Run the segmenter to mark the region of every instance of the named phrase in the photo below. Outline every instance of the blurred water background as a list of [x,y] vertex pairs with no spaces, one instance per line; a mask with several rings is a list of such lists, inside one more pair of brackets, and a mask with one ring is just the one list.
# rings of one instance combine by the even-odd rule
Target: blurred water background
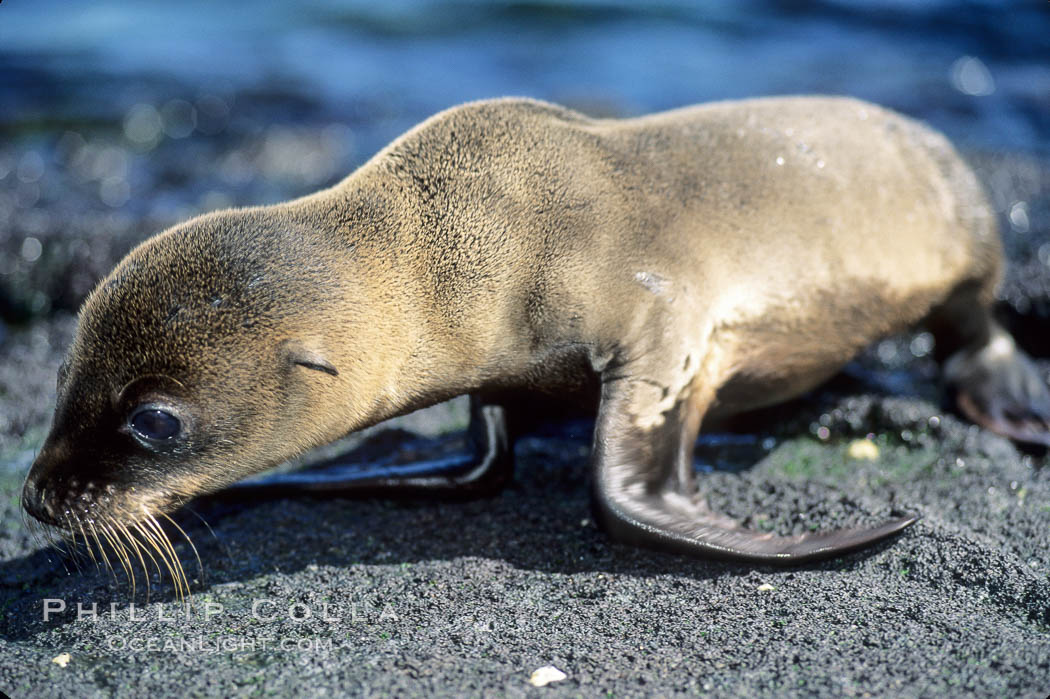
[[[981,169],[1012,245],[1014,306],[1026,313],[1034,302],[1047,315],[1050,244],[1032,235],[1046,235],[1050,142],[1050,3],[1034,0],[825,0],[821,1],[553,0],[426,0],[262,2],[9,0],[0,5],[0,360],[0,398],[17,400],[27,373],[46,355],[39,385],[52,386],[52,366],[68,335],[68,317],[101,276],[137,241],[190,215],[232,205],[264,204],[300,195],[338,180],[401,132],[432,113],[465,100],[504,95],[525,95],[560,102],[598,116],[629,116],[708,100],[785,93],[838,93],[867,98],[928,121],[948,134]],[[0,439],[46,423],[46,400],[0,412]],[[35,327],[29,336],[12,329]]]
[[1050,141],[1050,5],[1044,2],[916,0],[828,0],[823,2],[534,0],[525,2],[452,0],[209,2],[11,0],[0,7],[0,284],[0,313],[8,322],[62,308],[71,309],[130,241],[191,213],[233,204],[267,203],[314,189],[341,177],[399,133],[437,110],[468,100],[501,95],[526,95],[564,103],[598,115],[632,115],[708,100],[783,93],[843,93],[868,98],[930,121],[966,149],[1018,150],[1046,157]]

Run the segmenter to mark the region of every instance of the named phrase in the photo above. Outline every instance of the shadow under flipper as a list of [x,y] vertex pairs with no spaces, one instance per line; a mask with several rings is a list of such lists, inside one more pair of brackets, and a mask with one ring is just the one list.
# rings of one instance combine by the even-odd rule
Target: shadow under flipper
[[251,478],[197,499],[208,501],[244,501],[297,496],[320,497],[463,500],[495,495],[514,478],[514,445],[521,437],[573,435],[588,441],[593,430],[593,409],[588,409],[586,396],[570,395],[560,400],[547,396],[513,391],[486,396],[470,395],[470,419],[466,433],[436,438],[426,438],[398,428],[382,430],[354,449],[296,471],[275,473]]

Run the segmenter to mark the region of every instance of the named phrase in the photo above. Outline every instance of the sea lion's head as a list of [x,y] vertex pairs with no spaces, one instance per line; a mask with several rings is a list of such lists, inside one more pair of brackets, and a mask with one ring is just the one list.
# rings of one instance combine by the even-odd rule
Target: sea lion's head
[[80,312],[76,334],[58,376],[57,403],[51,430],[26,479],[22,498],[25,511],[44,523],[87,536],[100,529],[128,526],[176,508],[194,496],[219,488],[343,434],[352,423],[355,398],[348,389],[350,372],[339,366],[355,347],[333,347],[332,332],[352,337],[354,319],[333,309],[360,289],[348,289],[345,278],[334,276],[327,248],[316,231],[262,208],[218,213],[194,219],[150,239],[132,251],[90,295]]

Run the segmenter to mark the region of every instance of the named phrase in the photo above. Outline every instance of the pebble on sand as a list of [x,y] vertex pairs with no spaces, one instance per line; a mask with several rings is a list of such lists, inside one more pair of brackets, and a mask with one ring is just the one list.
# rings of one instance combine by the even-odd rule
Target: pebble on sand
[[848,447],[848,456],[852,459],[873,461],[878,459],[879,455],[879,448],[871,439],[858,439],[851,442]]
[[567,675],[555,667],[548,665],[535,670],[530,677],[529,681],[533,686],[542,687],[548,684],[566,679]]

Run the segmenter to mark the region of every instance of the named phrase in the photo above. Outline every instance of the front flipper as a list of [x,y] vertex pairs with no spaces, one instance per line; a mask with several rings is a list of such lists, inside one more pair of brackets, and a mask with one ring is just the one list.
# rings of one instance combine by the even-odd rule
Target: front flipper
[[694,445],[707,402],[694,396],[683,397],[669,410],[654,416],[629,377],[604,383],[594,443],[594,501],[598,518],[611,536],[626,543],[696,556],[787,565],[828,558],[872,544],[893,535],[917,521],[915,516],[892,519],[877,527],[820,532],[787,537],[749,530],[727,517],[711,512],[696,491],[692,462]]
[[308,470],[267,476],[258,480],[239,483],[208,497],[220,500],[247,500],[304,495],[323,497],[414,497],[454,499],[488,496],[501,490],[513,476],[513,445],[508,431],[505,410],[501,405],[489,403],[471,395],[471,416],[468,430],[475,453],[456,455],[396,467],[370,468],[366,465],[344,463],[338,458]]

